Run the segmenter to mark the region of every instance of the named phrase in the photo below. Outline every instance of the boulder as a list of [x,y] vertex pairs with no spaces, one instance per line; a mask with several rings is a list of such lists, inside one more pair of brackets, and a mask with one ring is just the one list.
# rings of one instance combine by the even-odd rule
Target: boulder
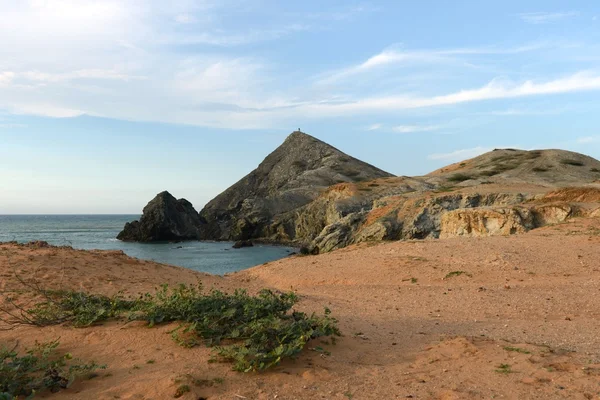
[[526,232],[531,229],[535,228],[534,216],[530,210],[523,207],[514,206],[512,207],[488,208],[486,207],[454,210],[444,213],[441,218],[441,227],[440,238],[447,238],[460,236],[478,237],[500,235],[508,235],[522,233]]
[[245,240],[242,240],[235,242],[232,248],[237,249],[247,247],[252,247],[254,246],[252,242],[253,241]]
[[199,236],[198,228],[200,224],[200,218],[197,212],[189,201],[182,199],[176,200],[169,192],[165,191],[160,193],[144,207],[142,217],[138,220],[126,223],[124,228],[116,238],[123,241],[136,242],[176,241],[187,240],[197,240]]

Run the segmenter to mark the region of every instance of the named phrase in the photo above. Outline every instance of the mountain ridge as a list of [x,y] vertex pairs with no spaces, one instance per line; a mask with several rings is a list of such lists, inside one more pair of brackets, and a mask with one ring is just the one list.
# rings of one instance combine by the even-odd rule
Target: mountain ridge
[[210,201],[198,214],[198,240],[249,240],[305,246],[314,253],[325,252],[365,241],[437,238],[465,235],[487,235],[523,232],[550,223],[561,222],[572,216],[594,214],[595,199],[584,207],[574,197],[565,196],[549,205],[544,196],[553,191],[568,187],[582,187],[583,195],[576,198],[596,199],[594,190],[600,190],[600,161],[582,154],[558,149],[538,150],[496,149],[473,158],[452,164],[421,176],[395,176],[350,156],[330,145],[300,131],[294,131],[252,171]]

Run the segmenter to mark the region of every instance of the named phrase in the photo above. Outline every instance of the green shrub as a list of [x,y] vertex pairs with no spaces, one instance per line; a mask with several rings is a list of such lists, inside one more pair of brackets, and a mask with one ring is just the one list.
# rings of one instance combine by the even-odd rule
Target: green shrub
[[110,297],[102,295],[91,295],[83,292],[63,291],[44,291],[45,301],[36,305],[35,307],[27,311],[37,326],[51,325],[66,322],[70,322],[76,327],[89,326],[110,319],[119,317],[125,311],[133,310],[138,304],[138,302],[124,299],[121,294]]
[[582,162],[577,160],[569,159],[562,159],[560,162],[563,164],[567,165],[578,166],[583,166],[586,165]]
[[533,170],[531,171],[538,172],[546,172],[550,169],[547,167],[535,167],[531,169]]
[[20,396],[33,397],[36,393],[47,390],[55,392],[70,386],[77,377],[86,375],[91,376],[95,370],[106,367],[94,363],[82,364],[72,361],[72,357],[69,353],[62,355],[57,355],[55,350],[59,344],[58,340],[41,344],[37,343],[33,349],[27,351],[25,355],[19,356],[16,351],[0,347],[0,400],[11,400]]
[[127,316],[133,320],[145,320],[150,327],[166,322],[181,322],[180,326],[172,332],[172,336],[179,344],[189,347],[203,343],[209,346],[215,346],[215,357],[233,362],[235,370],[246,371],[263,370],[278,364],[282,359],[296,356],[310,340],[324,336],[340,336],[336,320],[330,316],[330,311],[326,308],[323,316],[311,315],[291,310],[299,298],[293,293],[277,293],[266,289],[251,297],[245,290],[236,290],[232,295],[216,290],[204,294],[201,285],[195,286],[181,285],[173,288],[163,285],[153,294],[146,293],[135,300],[126,300],[119,295],[113,297],[66,291],[44,292],[46,300],[28,310],[24,310],[25,321],[38,325],[48,325],[69,322],[76,326],[89,326],[105,320]]
[[461,173],[457,173],[447,178],[448,181],[457,183],[472,179],[473,179],[473,177],[469,175]]

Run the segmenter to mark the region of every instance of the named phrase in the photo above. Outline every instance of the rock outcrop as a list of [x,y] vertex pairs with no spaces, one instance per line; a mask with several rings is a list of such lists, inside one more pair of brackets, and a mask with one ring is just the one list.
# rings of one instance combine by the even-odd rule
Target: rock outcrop
[[203,223],[200,232],[202,239],[213,240],[237,240],[260,239],[281,242],[290,242],[296,240],[297,236],[294,230],[294,217],[301,207],[311,202],[330,186],[341,182],[357,182],[392,176],[388,173],[347,155],[335,148],[311,136],[296,130],[287,137],[283,144],[270,154],[265,159],[257,168],[207,204],[200,214]]
[[165,191],[160,193],[144,207],[143,214],[140,219],[126,224],[124,228],[116,238],[123,241],[149,242],[162,241],[194,240],[199,238],[198,228],[200,225],[200,218],[197,212],[189,201],[182,199],[176,200],[169,192]]

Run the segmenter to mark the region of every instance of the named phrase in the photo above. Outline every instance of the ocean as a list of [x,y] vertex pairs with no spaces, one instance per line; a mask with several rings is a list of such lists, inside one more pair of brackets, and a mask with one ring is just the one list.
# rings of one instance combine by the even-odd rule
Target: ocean
[[21,242],[38,241],[45,241],[53,245],[68,245],[78,249],[123,250],[128,256],[189,268],[195,270],[219,275],[240,270],[285,257],[295,250],[290,247],[263,245],[239,249],[232,249],[233,242],[211,242],[189,241],[177,243],[128,243],[117,240],[116,236],[122,229],[125,223],[139,218],[139,215],[0,215],[0,242],[13,241]]

